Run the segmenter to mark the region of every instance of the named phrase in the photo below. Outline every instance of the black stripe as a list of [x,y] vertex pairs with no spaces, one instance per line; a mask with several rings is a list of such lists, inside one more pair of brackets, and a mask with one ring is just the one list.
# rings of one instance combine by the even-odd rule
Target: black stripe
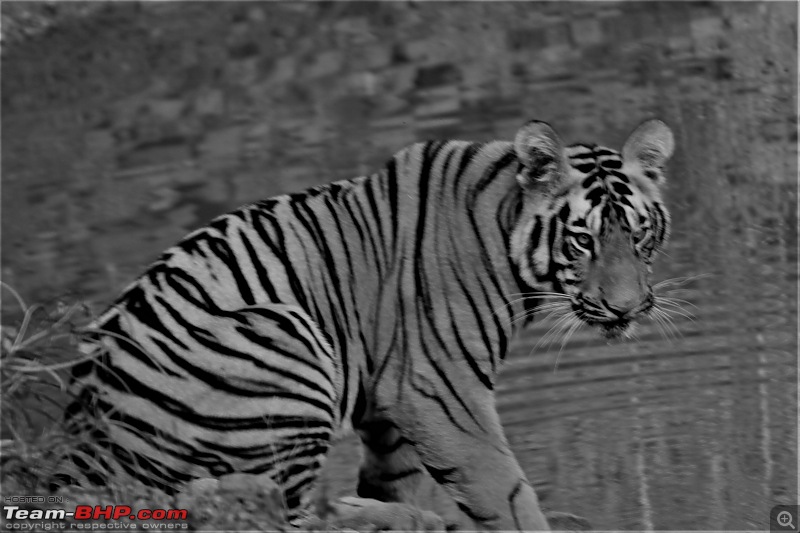
[[[477,361],[473,358],[470,350],[464,343],[458,329],[458,322],[455,319],[451,320],[456,340],[462,353],[470,368],[482,384],[489,390],[493,390],[492,378],[486,375],[481,369]],[[484,311],[478,308],[470,294],[464,282],[454,269],[454,277],[462,290],[462,294],[466,297],[471,310],[480,331],[484,346],[483,347],[489,353],[492,358],[492,344],[489,339],[486,329],[481,319]]]
[[[374,371],[372,381],[374,383],[380,383],[382,380],[387,369],[391,368],[389,364],[394,359],[386,354],[394,354],[398,336],[398,329],[401,325],[394,322],[391,336],[388,345],[380,354],[383,358],[378,367]],[[404,319],[402,300],[398,298],[398,307],[400,308],[397,314],[403,321]],[[378,351],[373,349],[372,354],[368,354],[368,357],[378,357]],[[381,333],[376,331],[374,337]],[[408,352],[402,351],[398,353],[404,354]]]
[[384,262],[387,262],[387,247],[386,245],[388,242],[384,234],[381,214],[381,210],[377,204],[374,194],[371,188],[372,182],[368,182],[363,188],[363,192],[369,205],[371,212],[371,223],[369,218],[368,220],[368,225],[377,227],[378,233],[378,243],[381,245],[377,248],[382,251]]
[[437,468],[429,465],[425,465],[426,470],[430,473],[431,477],[436,481],[436,483],[442,486],[451,485],[458,483],[458,477],[459,471],[456,467],[442,468]]
[[372,440],[362,441],[374,455],[390,455],[394,453],[404,446],[404,445],[413,446],[413,442],[403,436],[400,436],[390,443],[376,442]]
[[[358,234],[358,240],[363,254],[365,257],[368,253],[366,245],[366,236],[356,217],[356,214],[351,204],[353,197],[349,196],[344,198],[344,199],[340,204],[349,217],[352,224]],[[373,255],[375,251],[373,248]]]
[[[174,334],[174,332],[163,323],[156,312],[147,300],[146,293],[140,286],[131,289],[127,294],[124,308],[127,313],[152,330],[158,332],[166,338],[183,348],[188,348]],[[120,331],[119,333],[126,337],[130,338],[127,332],[123,333]]]
[[[253,211],[253,226],[263,243],[268,247],[275,257],[282,265],[289,282],[292,293],[303,308],[307,309],[308,304],[308,300],[304,292],[303,287],[293,267],[285,254],[287,249],[285,236],[280,224],[272,218],[272,213],[269,211]],[[277,245],[273,243],[262,223],[266,219],[270,221],[278,239]]]
[[240,268],[240,264],[236,255],[230,247],[227,237],[223,238],[213,237],[209,237],[207,240],[210,250],[225,264],[232,276],[236,284],[239,293],[246,304],[251,305],[255,304],[255,299],[244,275]]
[[[497,334],[498,338],[496,343],[491,343],[488,347],[490,353],[495,354],[494,346],[496,348],[496,352],[501,361],[507,349],[508,341],[507,343],[506,329],[500,320],[499,314],[493,311],[498,308],[497,301],[492,299],[486,286],[481,278],[477,278],[478,286],[483,297],[485,306],[483,312],[490,317],[494,325],[494,330]],[[491,357],[492,371],[496,373],[497,367],[497,357]],[[495,297],[499,298],[502,293],[500,287],[496,287]]]
[[565,225],[569,218],[570,212],[570,207],[568,202],[565,202],[561,209],[559,211],[557,215],[560,220],[564,223],[565,223]]
[[398,218],[399,212],[398,198],[397,167],[397,161],[393,158],[387,163],[386,170],[387,171],[386,178],[388,189],[388,206],[391,212],[392,228],[392,250],[397,251],[397,241],[399,222]]
[[[328,243],[336,241],[327,237],[320,223],[316,213],[310,209],[307,205],[302,204],[302,206],[308,216],[308,225],[314,228],[309,230],[315,237],[315,242],[321,253],[326,273],[327,273],[336,296],[336,299],[340,313],[344,320],[346,330],[348,334],[351,329],[350,318],[350,313],[346,304],[339,275],[339,270]],[[305,224],[305,220],[302,214],[298,210],[294,210],[301,222]],[[346,243],[341,243],[342,247],[346,249]],[[335,220],[335,212],[330,214]],[[334,315],[338,314],[332,310]],[[293,204],[294,207],[300,204]]]
[[453,196],[455,199],[458,195],[458,186],[460,182],[460,178],[464,175],[468,166],[472,163],[478,153],[485,145],[481,143],[471,143],[464,148],[459,163],[453,182]]
[[496,293],[501,294],[505,291],[499,278],[488,250],[481,227],[476,217],[478,211],[477,199],[483,191],[496,181],[497,176],[504,171],[516,161],[516,156],[512,153],[508,153],[494,162],[484,173],[477,185],[469,190],[467,200],[467,211],[472,229],[478,241],[478,252],[483,266],[482,275],[487,276],[493,285]]
[[[537,278],[542,281],[550,279],[549,263],[544,265],[538,265],[535,257],[536,253],[540,248],[548,246],[546,242],[546,236],[549,226],[546,226],[545,219],[540,215],[536,215],[534,221],[534,226],[532,231],[532,235],[527,252],[531,266]],[[550,259],[550,254],[548,249],[548,262]]]
[[[447,374],[439,365],[438,358],[431,354],[425,343],[420,339],[421,353],[425,356],[430,365],[434,370],[441,383],[444,384],[452,396],[477,427],[483,431],[487,429],[483,427],[480,419],[476,416],[465,402],[462,396],[450,380]],[[408,330],[405,335],[409,335]],[[458,426],[463,430],[462,426]],[[452,420],[455,424],[455,419]],[[464,430],[466,432],[471,433],[471,432]],[[419,377],[419,374],[415,374]]]
[[658,235],[657,240],[659,244],[663,242],[666,237],[668,229],[669,221],[668,216],[662,207],[660,203],[653,203],[652,208],[657,215],[655,218],[655,224],[652,225],[658,228]]
[[212,220],[208,225],[210,227],[215,229],[224,235],[227,231],[228,227],[228,215],[226,214]]
[[598,185],[586,193],[585,197],[590,203],[592,209],[599,205],[605,197],[606,191],[602,186]]
[[170,467],[153,457],[145,457],[140,454],[131,452],[127,449],[113,442],[101,442],[97,444],[107,449],[118,459],[120,465],[128,475],[143,482],[145,485],[157,487],[169,495],[173,495],[180,485],[191,480],[194,476]]
[[[161,409],[189,423],[208,429],[224,431],[243,431],[256,429],[261,430],[265,429],[266,416],[244,417],[226,417],[199,415],[192,408],[177,401],[172,396],[144,384],[133,376],[118,368],[111,369],[104,367],[98,370],[98,376],[108,386],[116,390],[146,399]],[[306,428],[317,422],[320,426],[331,428],[331,423],[327,421],[316,421],[310,418],[284,417],[280,415],[268,414],[269,428],[274,429],[280,427],[276,419],[283,418],[290,418],[297,424],[289,424],[288,427]]]
[[337,231],[337,237],[334,242],[339,244],[339,247],[344,253],[347,265],[348,292],[350,296],[350,301],[352,305],[351,309],[343,308],[343,312],[347,314],[352,313],[355,317],[355,321],[357,325],[361,324],[359,308],[354,289],[356,285],[356,281],[354,277],[354,265],[352,256],[350,250],[350,244],[346,235],[334,206],[328,198],[325,201]]
[[278,301],[278,297],[274,287],[262,263],[248,237],[241,228],[239,231],[239,237],[249,257],[261,285],[267,294],[267,297],[273,302]]
[[617,181],[615,181],[611,184],[614,191],[618,194],[628,196],[633,194],[629,186],[624,183]]
[[418,475],[423,473],[420,467],[415,467],[409,469],[397,472],[380,472],[378,477],[379,481],[387,483],[397,482],[403,479],[413,476]]
[[[306,327],[306,331],[314,342],[313,346],[306,339],[293,325],[291,331],[298,333],[290,335],[297,340],[303,343],[309,351],[320,355],[324,355],[333,360],[334,355],[331,351],[334,345],[333,340],[326,331],[322,330],[319,324],[304,312],[299,312],[291,310],[286,310],[281,312],[274,312],[275,317],[281,316],[285,313],[293,317],[300,322]],[[321,341],[319,336],[324,337]],[[289,331],[289,329],[284,329],[284,331]],[[321,343],[324,339],[325,344]]]
[[480,515],[473,511],[467,504],[460,502],[456,502],[459,509],[471,519],[476,522],[481,523],[485,523],[495,521],[499,519],[499,515],[495,514]]
[[[177,366],[183,369],[191,376],[217,390],[241,397],[258,398],[256,397],[279,398],[302,401],[326,410],[328,404],[294,392],[290,389],[281,388],[268,382],[259,381],[240,377],[234,378],[230,376],[224,378],[215,372],[211,372],[200,367],[193,365],[184,357],[175,353],[165,344],[157,340],[153,340],[162,352]],[[310,388],[330,397],[330,395],[315,382],[301,379],[295,381],[303,382]]]
[[346,420],[346,411],[348,407],[350,378],[348,343],[345,335],[343,326],[339,321],[339,314],[333,311],[331,314],[334,325],[334,331],[337,335],[339,342],[336,352],[337,356],[337,361],[341,364],[342,380],[342,385],[341,398],[339,404],[339,412],[340,420]]
[[608,149],[595,146],[593,149],[593,154],[595,157],[604,156],[616,156],[620,155],[616,152]]
[[411,387],[422,397],[429,399],[438,404],[442,412],[453,426],[460,430],[461,432],[472,435],[471,431],[460,424],[444,401],[440,396],[428,394],[424,389],[414,383],[410,383]]
[[208,228],[203,228],[196,234],[177,243],[177,246],[189,255],[198,255],[205,258],[207,257],[205,251],[201,248],[200,243],[204,241],[208,236]]
[[[293,372],[269,365],[261,359],[247,353],[236,350],[219,343],[214,335],[207,330],[198,327],[187,320],[162,298],[158,298],[158,302],[173,318],[177,323],[183,327],[191,337],[204,347],[217,353],[221,356],[231,357],[251,363],[258,368],[304,384],[310,388],[325,392],[316,386],[316,383]],[[296,353],[284,350],[271,343],[272,339],[259,335],[250,329],[236,326],[236,331],[252,342],[257,343],[280,355],[296,362],[308,364],[305,360],[297,358]],[[331,406],[315,401],[326,412],[331,412]],[[311,398],[307,402],[312,403]]]
[[[304,432],[295,437],[285,439],[278,442],[271,442],[262,445],[246,446],[229,445],[214,441],[210,441],[195,437],[195,441],[210,450],[246,460],[271,458],[277,456],[285,455],[289,452],[310,448],[329,441],[331,436],[330,431],[316,431],[314,432]],[[265,432],[272,428],[270,424],[270,428],[265,428]]]
[[548,278],[553,281],[556,292],[563,292],[561,289],[561,285],[555,273],[559,270],[559,266],[554,259],[555,242],[558,230],[558,223],[556,217],[550,217],[548,220],[548,234],[547,239],[548,243],[549,257]]
[[524,481],[520,479],[516,484],[510,493],[508,499],[508,503],[514,522],[516,530],[522,531],[523,529],[522,525],[516,512],[516,507],[513,501],[522,489],[524,485]]
[[221,458],[218,454],[206,452],[189,444],[186,440],[179,439],[165,432],[163,428],[157,428],[151,424],[136,417],[122,412],[105,402],[101,402],[100,408],[112,423],[117,423],[127,430],[134,429],[137,436],[155,448],[184,462],[212,469],[218,469],[221,463],[230,468],[229,463]]
[[177,293],[185,300],[203,309],[212,311],[219,309],[210,296],[194,277],[182,270],[177,268],[169,268],[165,266],[163,268],[159,268],[168,286]]
[[[440,164],[441,168],[439,172],[439,184],[436,202],[439,207],[446,205],[445,199],[446,189],[444,185],[448,179],[453,179],[449,175],[450,166],[454,157],[457,152],[452,146],[450,146],[443,163]],[[459,176],[458,173],[453,181],[457,181]],[[450,199],[454,201],[455,197]],[[438,213],[442,213],[442,211],[438,211]]]
[[426,224],[429,199],[429,186],[435,177],[431,177],[431,171],[442,146],[441,142],[429,142],[425,146],[419,177],[418,210],[414,241],[413,263],[415,267],[414,272],[416,291],[418,297],[414,302],[418,311],[422,310],[430,324],[434,324],[433,310],[430,300],[430,294],[427,285],[427,277],[425,273],[426,258],[423,257],[422,250]]
[[354,203],[354,205],[357,209],[360,220],[354,220],[354,223],[360,232],[363,227],[363,232],[369,240],[369,243],[373,251],[372,256],[377,269],[378,278],[383,279],[383,270],[385,267],[385,253],[383,254],[384,258],[379,257],[379,253],[382,249],[382,247],[378,245],[372,232],[372,228],[374,228],[376,224],[370,222],[371,219],[367,216],[364,208],[358,198]]

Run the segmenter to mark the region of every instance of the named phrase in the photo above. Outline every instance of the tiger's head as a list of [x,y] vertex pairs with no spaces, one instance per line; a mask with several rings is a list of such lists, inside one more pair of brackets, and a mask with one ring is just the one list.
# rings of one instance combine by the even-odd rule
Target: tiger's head
[[650,311],[655,301],[650,278],[652,261],[669,234],[669,215],[662,203],[663,167],[673,152],[674,140],[670,129],[661,121],[651,120],[643,123],[631,134],[620,152],[596,145],[579,144],[565,147],[553,129],[544,122],[531,121],[519,130],[514,142],[514,150],[519,161],[517,180],[523,191],[520,217],[511,237],[511,255],[523,280],[545,298],[555,298],[548,309],[560,309],[578,322],[598,326],[607,337],[612,338],[628,332],[632,322]]

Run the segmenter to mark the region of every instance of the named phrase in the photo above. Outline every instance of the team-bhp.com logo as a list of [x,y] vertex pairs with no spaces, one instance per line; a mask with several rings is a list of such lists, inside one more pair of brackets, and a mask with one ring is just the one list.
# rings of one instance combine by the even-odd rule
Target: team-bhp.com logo
[[77,505],[73,512],[62,509],[24,509],[20,505],[6,503],[3,508],[3,529],[24,531],[41,530],[47,531],[52,530],[82,529],[101,530],[142,529],[170,530],[179,529],[188,529],[188,513],[186,509],[143,509],[135,510],[125,505],[111,505],[103,506]]

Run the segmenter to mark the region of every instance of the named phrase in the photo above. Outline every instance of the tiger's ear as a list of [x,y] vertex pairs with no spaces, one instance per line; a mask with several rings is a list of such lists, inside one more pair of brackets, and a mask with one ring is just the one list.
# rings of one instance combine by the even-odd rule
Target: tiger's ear
[[550,125],[544,122],[532,120],[522,126],[516,135],[514,143],[515,153],[521,164],[521,169],[517,176],[517,180],[523,189],[528,190],[540,183],[555,182],[560,178],[564,168],[563,153],[563,145],[559,137]]
[[623,160],[627,163],[639,164],[646,177],[658,177],[660,170],[670,158],[674,149],[674,138],[672,132],[668,126],[660,120],[653,119],[644,122],[631,133],[622,150]]

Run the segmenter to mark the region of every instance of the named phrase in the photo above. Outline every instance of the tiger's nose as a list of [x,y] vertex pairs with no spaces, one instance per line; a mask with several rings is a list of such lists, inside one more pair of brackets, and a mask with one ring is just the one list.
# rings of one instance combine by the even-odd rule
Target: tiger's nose
[[643,298],[632,296],[627,298],[615,299],[612,303],[603,298],[602,302],[606,309],[610,311],[620,318],[625,318],[631,315],[640,313],[648,309],[652,306],[652,294],[649,294]]

